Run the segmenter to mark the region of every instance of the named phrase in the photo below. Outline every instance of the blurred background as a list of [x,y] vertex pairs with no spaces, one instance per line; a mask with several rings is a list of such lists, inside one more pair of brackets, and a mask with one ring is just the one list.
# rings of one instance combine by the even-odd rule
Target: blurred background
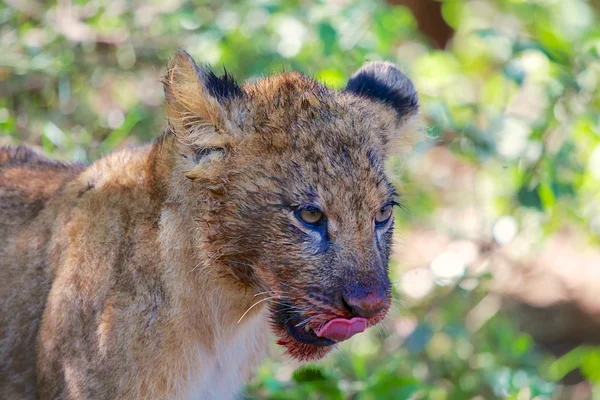
[[248,0],[244,1],[162,0],[4,0],[0,5],[0,145],[29,144],[57,159],[91,161],[118,147],[153,139],[164,129],[161,77],[170,56],[180,47],[220,72],[224,66],[240,80],[292,69],[301,70],[336,88],[343,87],[349,76],[367,60],[389,60],[400,66],[416,82],[430,138],[409,159],[392,161],[390,170],[403,195],[404,208],[397,211],[396,247],[391,270],[396,305],[384,325],[347,342],[323,363],[299,367],[273,348],[273,359],[263,364],[245,392],[248,399],[600,399],[600,313],[600,3],[595,0],[361,0]]

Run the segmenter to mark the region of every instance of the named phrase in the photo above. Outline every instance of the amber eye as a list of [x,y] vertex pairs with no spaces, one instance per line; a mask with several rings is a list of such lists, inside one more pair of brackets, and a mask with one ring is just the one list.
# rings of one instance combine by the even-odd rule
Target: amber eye
[[375,222],[377,226],[381,226],[385,225],[392,215],[393,209],[392,205],[386,205],[379,210],[375,216]]
[[320,223],[324,217],[323,212],[315,208],[305,208],[307,209],[302,209],[298,211],[297,216],[301,221],[305,223],[311,225],[315,225]]

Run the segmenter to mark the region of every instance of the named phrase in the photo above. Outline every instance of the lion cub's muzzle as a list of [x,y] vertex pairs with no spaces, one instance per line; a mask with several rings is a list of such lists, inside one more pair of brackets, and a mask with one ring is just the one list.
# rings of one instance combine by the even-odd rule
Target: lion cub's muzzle
[[362,285],[357,282],[346,282],[337,293],[331,293],[325,296],[317,296],[311,293],[306,293],[312,305],[309,309],[304,308],[303,312],[292,311],[293,307],[289,305],[281,304],[275,315],[293,338],[302,343],[320,346],[328,346],[338,342],[346,340],[370,327],[375,325],[384,318],[390,305],[391,299],[390,286],[389,282],[378,285],[375,289],[373,284],[369,286]]
[[389,286],[386,285],[377,289],[367,289],[362,286],[352,286],[344,288],[341,294],[341,302],[349,318],[333,318],[328,321],[315,332],[318,337],[327,338],[336,341],[336,342],[346,340],[355,335],[362,332],[368,327],[378,322],[383,316],[389,307],[390,303]]

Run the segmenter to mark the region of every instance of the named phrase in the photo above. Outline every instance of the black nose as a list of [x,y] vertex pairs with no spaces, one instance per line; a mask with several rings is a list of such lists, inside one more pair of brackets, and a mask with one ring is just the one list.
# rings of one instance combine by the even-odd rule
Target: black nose
[[354,290],[348,293],[343,294],[342,298],[344,305],[351,314],[355,316],[366,318],[373,316],[385,309],[388,305],[389,299],[386,290],[383,289],[379,290]]

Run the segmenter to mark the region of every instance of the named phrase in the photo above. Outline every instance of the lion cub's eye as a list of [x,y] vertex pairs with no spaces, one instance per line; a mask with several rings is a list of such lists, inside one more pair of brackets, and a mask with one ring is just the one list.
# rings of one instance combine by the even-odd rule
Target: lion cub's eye
[[296,212],[296,217],[304,223],[310,225],[318,225],[324,218],[323,212],[315,208],[306,208],[300,209]]
[[375,218],[375,222],[378,227],[385,225],[391,217],[392,215],[393,209],[392,205],[387,205],[383,207],[376,213]]

